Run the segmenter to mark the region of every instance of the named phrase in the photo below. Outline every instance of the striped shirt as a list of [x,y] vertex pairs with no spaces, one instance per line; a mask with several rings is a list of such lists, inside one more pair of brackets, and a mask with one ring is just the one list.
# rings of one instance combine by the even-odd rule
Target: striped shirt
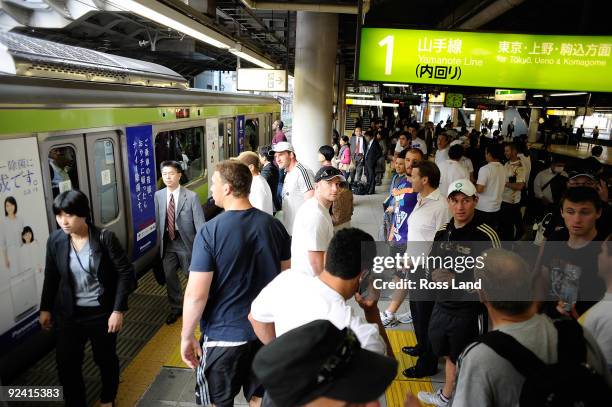
[[300,163],[297,163],[293,169],[287,173],[283,184],[282,193],[282,221],[288,233],[292,233],[295,216],[298,210],[305,201],[304,194],[314,189],[314,172]]

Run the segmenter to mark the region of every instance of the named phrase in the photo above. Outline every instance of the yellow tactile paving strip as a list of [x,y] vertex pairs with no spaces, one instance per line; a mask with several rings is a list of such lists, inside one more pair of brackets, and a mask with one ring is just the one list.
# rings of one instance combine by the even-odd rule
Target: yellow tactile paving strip
[[134,406],[153,382],[159,373],[161,369],[172,356],[173,352],[180,348],[180,341],[181,319],[172,325],[163,325],[153,337],[141,350],[124,370],[121,375],[121,381],[116,401],[118,406],[123,407]]
[[395,331],[387,330],[387,334],[389,338],[394,355],[399,363],[397,375],[395,379],[387,389],[385,393],[388,407],[402,407],[407,391],[416,395],[420,391],[433,391],[433,387],[429,378],[417,379],[409,379],[402,375],[402,371],[409,367],[413,367],[416,362],[416,358],[403,353],[400,349],[404,346],[412,346],[416,345],[416,338],[413,331]]
[[[117,401],[119,406],[131,406],[135,405],[159,373],[162,367],[187,368],[180,356],[180,339],[181,319],[174,324],[162,326],[155,335],[145,346],[125,369],[121,376],[122,382],[120,386]],[[416,339],[413,331],[387,331],[394,355],[399,363],[397,376],[385,393],[388,407],[401,407],[406,394],[409,391],[416,395],[419,391],[433,391],[430,378],[418,379],[409,379],[402,375],[401,371],[416,364],[416,358],[405,354],[400,350],[404,346],[412,346],[416,345]],[[198,332],[196,337],[200,337]]]
[[[182,360],[180,352],[180,341],[178,339],[170,355],[164,364],[164,366],[178,368],[189,368]],[[200,333],[199,328],[196,328],[195,337],[198,338],[200,337]],[[179,334],[180,335],[180,331]]]

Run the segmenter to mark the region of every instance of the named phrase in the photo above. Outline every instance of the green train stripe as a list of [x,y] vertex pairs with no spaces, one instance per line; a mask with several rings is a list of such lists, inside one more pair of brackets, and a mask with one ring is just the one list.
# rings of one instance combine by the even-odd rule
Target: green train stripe
[[[280,112],[280,105],[276,104],[269,105],[211,106],[188,106],[166,107],[136,108],[117,107],[105,108],[73,108],[51,109],[0,109],[0,135],[44,132],[105,127],[187,121],[200,118]],[[191,117],[183,119],[176,119],[176,107],[189,107]]]
[[195,188],[188,188],[190,189],[198,195],[200,203],[203,204],[207,201],[208,197],[208,191],[209,193],[208,186],[208,182],[206,182]]

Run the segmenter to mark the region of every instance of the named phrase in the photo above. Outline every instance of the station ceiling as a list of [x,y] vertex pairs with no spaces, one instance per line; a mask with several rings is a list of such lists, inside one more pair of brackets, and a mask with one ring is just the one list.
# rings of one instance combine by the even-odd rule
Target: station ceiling
[[[268,0],[157,0],[161,3],[241,43],[292,72],[295,50],[296,10],[340,10],[339,19],[338,61],[346,66],[347,81],[353,79],[359,10],[363,11],[362,25],[376,27],[444,29],[467,29],[483,31],[547,34],[610,35],[612,30],[608,15],[602,8],[604,2],[593,0],[432,0],[423,1],[395,0],[344,0],[304,0],[290,1]],[[113,54],[151,61],[169,67],[189,79],[205,70],[236,70],[236,57],[227,51],[211,46],[132,13],[122,10],[120,0],[0,0],[0,26],[7,27],[7,21],[16,21],[12,29],[30,35],[71,45],[81,46]],[[70,13],[78,5],[91,7],[95,10],[73,18]],[[58,14],[51,24],[32,17],[46,11],[50,22],[53,15]],[[483,89],[465,89],[466,93],[480,93]],[[251,66],[244,59],[243,66]]]

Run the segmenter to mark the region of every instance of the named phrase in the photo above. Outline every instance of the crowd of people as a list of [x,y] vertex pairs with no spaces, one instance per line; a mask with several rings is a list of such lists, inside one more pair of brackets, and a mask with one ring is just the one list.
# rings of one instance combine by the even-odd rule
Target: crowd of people
[[[417,344],[400,349],[418,361],[401,373],[412,380],[437,374],[441,360],[445,382],[438,391],[406,395],[405,406],[514,406],[527,399],[533,406],[560,399],[589,407],[609,396],[612,383],[612,260],[610,208],[604,171],[596,156],[572,166],[546,152],[529,152],[525,142],[507,143],[499,134],[408,122],[394,135],[379,120],[366,132],[357,126],[351,137],[343,136],[318,149],[321,167],[315,172],[300,162],[293,146],[282,132],[282,122],[275,122],[272,144],[217,164],[212,171],[211,197],[219,212],[207,217],[193,193],[180,185],[182,165],[170,160],[160,164],[165,188],[156,193],[157,232],[171,311],[166,322],[173,325],[182,315],[181,358],[196,374],[195,398],[198,405],[231,406],[240,389],[251,406],[374,406],[395,377],[398,365],[385,328],[413,322]],[[75,190],[58,195],[53,208],[62,229],[50,236],[40,321],[44,328],[51,329],[53,302],[60,299],[64,311],[60,323],[63,341],[57,359],[68,405],[82,405],[84,390],[79,372],[84,342],[89,338],[99,344],[93,353],[103,372],[102,403],[112,403],[118,387],[118,367],[114,345],[127,304],[127,295],[136,287],[132,269],[111,232],[102,233],[88,222],[88,203]],[[415,265],[391,269],[390,281],[424,281],[435,285],[436,290],[393,289],[387,309],[379,310],[380,290],[374,287],[372,265],[379,252],[373,236],[350,225],[354,199],[351,189],[365,177],[367,194],[375,194],[388,168],[391,163],[391,183],[383,194],[380,238],[388,256],[424,254],[442,259],[482,255],[482,267],[464,267]],[[533,240],[532,223],[544,241],[533,263],[515,252],[517,241]],[[189,282],[183,295],[177,270],[185,272]],[[93,249],[103,260],[85,261],[84,254]],[[407,300],[409,312],[397,312]],[[450,291],[448,284],[468,287]],[[546,379],[546,387],[532,384]],[[81,351],[69,354],[69,346]]]

